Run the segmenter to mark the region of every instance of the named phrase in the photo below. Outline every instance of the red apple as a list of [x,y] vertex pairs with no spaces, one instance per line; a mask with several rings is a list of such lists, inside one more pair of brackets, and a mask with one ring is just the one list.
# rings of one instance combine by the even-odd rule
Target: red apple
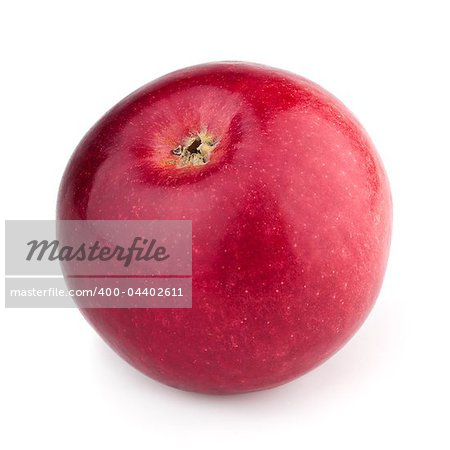
[[386,266],[391,232],[391,197],[384,168],[369,137],[351,113],[337,99],[312,82],[291,73],[259,65],[227,61],[186,68],[163,77],[139,89],[116,105],[89,131],[76,150],[63,177],[58,200],[58,219],[191,219],[193,230],[193,305],[191,309],[83,309],[84,316],[115,351],[141,372],[172,387],[207,393],[238,393],[274,387],[293,379],[319,365],[337,351],[363,323],[378,296]]

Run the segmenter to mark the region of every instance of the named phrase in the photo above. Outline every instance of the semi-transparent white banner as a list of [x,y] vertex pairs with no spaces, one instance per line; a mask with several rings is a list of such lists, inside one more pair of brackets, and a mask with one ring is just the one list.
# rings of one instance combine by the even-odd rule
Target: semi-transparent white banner
[[76,306],[86,308],[191,308],[192,242],[191,221],[169,221],[49,221],[6,221],[6,270],[5,295],[7,307],[61,307]]

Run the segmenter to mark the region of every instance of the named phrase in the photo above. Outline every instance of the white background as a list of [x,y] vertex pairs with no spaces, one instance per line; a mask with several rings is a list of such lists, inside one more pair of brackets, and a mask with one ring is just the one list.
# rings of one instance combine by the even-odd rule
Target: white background
[[447,1],[291,1],[129,1],[12,1],[0,3],[1,84],[1,203],[3,219],[53,219],[60,176],[76,144],[92,124],[117,101],[146,82],[180,67],[215,60],[247,60],[283,68],[310,78],[335,94],[356,114],[371,135],[383,159],[392,184],[395,218],[391,257],[382,293],[369,319],[351,342],[328,362],[295,382],[270,391],[231,397],[212,397],[181,392],[149,380],[122,361],[101,341],[76,310],[0,310],[1,350],[1,421],[0,446],[5,449],[97,449],[145,448],[244,449],[295,448],[320,449],[422,448],[449,449],[449,367],[450,321],[449,268],[450,120],[449,14]]

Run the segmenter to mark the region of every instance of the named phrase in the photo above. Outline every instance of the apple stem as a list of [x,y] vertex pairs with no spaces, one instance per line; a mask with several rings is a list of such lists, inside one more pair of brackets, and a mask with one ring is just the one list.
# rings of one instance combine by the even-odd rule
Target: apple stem
[[188,138],[185,144],[172,149],[171,153],[179,158],[176,161],[177,167],[196,166],[206,165],[210,160],[211,154],[217,144],[216,140],[205,132],[201,132]]

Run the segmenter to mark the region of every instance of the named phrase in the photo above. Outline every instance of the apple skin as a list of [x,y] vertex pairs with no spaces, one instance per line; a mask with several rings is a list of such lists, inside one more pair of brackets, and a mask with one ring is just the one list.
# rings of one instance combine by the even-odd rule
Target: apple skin
[[[86,135],[74,153],[63,176],[58,199],[58,219],[95,220],[191,219],[193,230],[193,309],[82,309],[82,313],[100,335],[119,355],[140,371],[165,384],[185,390],[218,394],[240,393],[269,388],[288,382],[322,363],[344,345],[365,320],[379,293],[388,257],[392,221],[390,187],[380,159],[366,132],[345,106],[318,85],[289,72],[250,63],[226,62],[200,65],[176,71],[142,87],[112,108]],[[173,164],[173,149],[204,129],[218,142],[207,164],[182,167]]]

